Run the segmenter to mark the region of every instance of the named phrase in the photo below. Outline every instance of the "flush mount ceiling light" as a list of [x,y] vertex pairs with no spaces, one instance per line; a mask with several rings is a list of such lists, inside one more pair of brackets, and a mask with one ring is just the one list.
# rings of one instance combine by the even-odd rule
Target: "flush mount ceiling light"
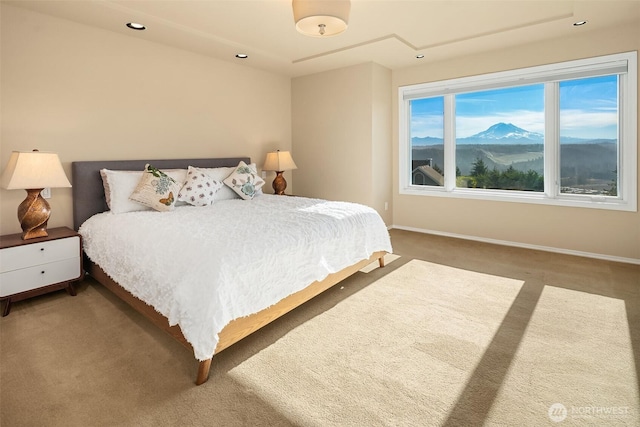
[[292,3],[294,19],[298,31],[303,34],[315,37],[324,37],[336,35],[343,32],[347,29],[350,10],[350,0],[293,0]]
[[132,22],[128,22],[130,23],[126,23],[126,26],[131,29],[141,31],[146,29],[146,28],[143,24]]

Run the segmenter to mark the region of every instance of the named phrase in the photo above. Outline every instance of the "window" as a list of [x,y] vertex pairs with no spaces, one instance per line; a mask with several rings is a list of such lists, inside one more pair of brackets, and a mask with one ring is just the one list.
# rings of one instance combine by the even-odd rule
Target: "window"
[[[560,152],[560,192],[567,194],[597,194],[617,197],[618,143],[618,75],[572,80],[560,82],[559,110]],[[585,127],[585,122],[591,125]]]
[[637,54],[633,52],[465,78],[403,87],[399,87],[400,117],[400,194],[408,194],[472,198],[637,211]]

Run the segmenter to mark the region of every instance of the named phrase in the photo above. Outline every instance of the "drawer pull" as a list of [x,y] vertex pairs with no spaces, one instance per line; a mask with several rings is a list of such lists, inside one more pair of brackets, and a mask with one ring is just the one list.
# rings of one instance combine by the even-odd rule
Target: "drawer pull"
[[45,271],[41,271],[41,274],[45,274]]
[[43,247],[39,249],[42,251],[43,251],[46,249]]

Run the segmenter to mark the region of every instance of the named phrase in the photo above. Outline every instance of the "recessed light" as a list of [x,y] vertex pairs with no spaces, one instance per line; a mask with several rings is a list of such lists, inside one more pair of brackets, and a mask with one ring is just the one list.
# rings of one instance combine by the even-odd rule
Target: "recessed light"
[[143,24],[132,22],[130,22],[126,24],[127,27],[131,29],[141,31],[141,30],[145,30],[146,28]]
[[235,57],[240,59],[244,59],[248,58],[248,55],[243,53],[239,53],[235,55]]
[[426,56],[423,54],[418,54],[417,56],[416,54],[416,59],[422,59]]
[[586,21],[579,21],[574,23],[573,22],[573,26],[581,26],[586,24],[588,22]]

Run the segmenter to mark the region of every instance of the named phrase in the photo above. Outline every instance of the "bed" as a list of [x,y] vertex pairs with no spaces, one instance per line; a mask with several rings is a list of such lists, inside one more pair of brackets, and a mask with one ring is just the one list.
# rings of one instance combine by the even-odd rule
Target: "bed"
[[193,352],[198,361],[197,386],[207,381],[213,356],[291,310],[295,308],[376,260],[383,267],[385,254],[391,252],[389,234],[381,218],[373,209],[356,204],[315,199],[261,194],[250,200],[226,198],[206,207],[179,206],[166,213],[148,210],[116,214],[112,199],[110,212],[100,171],[142,171],[148,163],[161,170],[184,170],[190,167],[218,170],[235,168],[241,162],[251,164],[248,157],[203,159],[96,161],[72,162],[74,227],[83,235],[86,272],[95,279]]

